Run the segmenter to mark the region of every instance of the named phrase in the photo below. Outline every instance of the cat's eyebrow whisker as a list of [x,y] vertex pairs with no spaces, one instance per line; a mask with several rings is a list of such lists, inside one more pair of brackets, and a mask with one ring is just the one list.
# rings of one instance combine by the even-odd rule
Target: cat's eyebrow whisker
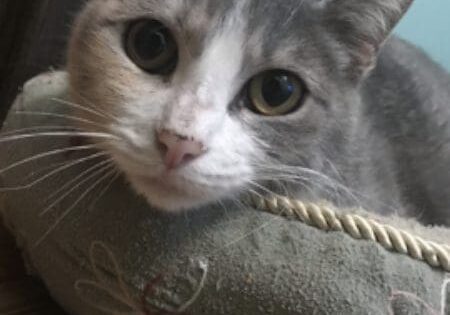
[[69,101],[57,98],[52,98],[52,100],[61,105],[63,105],[84,111],[106,119],[111,119],[117,122],[119,121],[117,118],[107,113],[96,108],[95,109],[90,106],[89,107],[85,106]]
[[[53,202],[44,209],[44,210],[38,215],[42,217],[52,210],[55,206],[61,202],[73,192],[90,180],[95,177],[107,171],[113,167],[111,160],[105,160],[89,168],[73,180],[68,183],[70,185],[65,185],[50,197],[51,200],[55,195],[59,193],[72,184],[76,184],[69,189],[69,190],[64,193]],[[91,174],[84,178],[83,177],[91,172]],[[76,183],[79,179],[80,181]]]
[[59,225],[85,197],[104,181],[115,174],[116,170],[114,168],[112,171],[108,173],[101,177],[96,181],[87,189],[83,192],[79,198],[66,210],[64,212],[48,230],[44,233],[42,237],[37,240],[34,247],[38,246],[56,229]]
[[285,26],[287,25],[294,19],[296,15],[300,10],[304,4],[305,2],[305,0],[301,0],[297,7],[291,12],[289,17],[287,18],[283,24],[283,26]]
[[49,112],[37,111],[15,111],[14,114],[17,115],[22,115],[39,116],[56,118],[60,118],[83,123],[90,125],[93,125],[97,127],[104,128],[106,129],[106,126],[92,120],[71,115],[61,114],[57,114]]
[[96,149],[96,145],[84,145],[86,146],[82,146],[68,147],[66,148],[53,150],[42,153],[37,154],[35,155],[16,162],[0,170],[0,175],[5,173],[13,169],[26,164],[32,162],[48,157],[60,154],[62,154],[70,152],[76,152],[92,150]]
[[95,154],[82,158],[76,160],[71,162],[66,162],[62,165],[44,175],[30,183],[22,186],[10,187],[0,188],[0,192],[8,192],[24,190],[29,189],[33,187],[51,177],[57,174],[74,166],[76,166],[99,157],[105,156],[108,154],[104,152],[99,153]]
[[4,143],[9,142],[21,140],[35,138],[58,137],[77,137],[98,138],[120,140],[120,138],[111,134],[99,132],[93,132],[71,131],[56,131],[52,132],[46,132],[30,133],[8,136],[4,137],[0,135],[0,143]]

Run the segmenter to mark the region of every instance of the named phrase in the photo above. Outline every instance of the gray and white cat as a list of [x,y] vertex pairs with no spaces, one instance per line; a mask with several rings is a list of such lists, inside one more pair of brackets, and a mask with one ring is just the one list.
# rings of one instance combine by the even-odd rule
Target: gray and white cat
[[98,143],[99,149],[107,151],[133,186],[152,205],[163,210],[176,211],[198,207],[248,191],[265,194],[272,192],[312,201],[327,199],[341,206],[361,206],[382,214],[396,212],[401,215],[420,216],[424,223],[450,225],[450,76],[414,46],[388,35],[411,4],[411,0],[90,0],[77,21],[70,44],[68,66],[72,101],[84,106],[95,106],[97,113],[79,109],[76,114],[96,123],[83,125],[87,130],[108,132],[115,138]]

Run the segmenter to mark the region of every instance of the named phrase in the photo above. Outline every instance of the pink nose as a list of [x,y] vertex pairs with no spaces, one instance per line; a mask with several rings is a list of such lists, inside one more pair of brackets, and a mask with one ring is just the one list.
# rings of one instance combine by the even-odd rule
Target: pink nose
[[200,142],[173,133],[169,131],[159,131],[158,134],[158,138],[162,148],[164,155],[165,153],[164,162],[168,170],[172,170],[177,168],[198,157],[202,155],[205,151],[204,145]]

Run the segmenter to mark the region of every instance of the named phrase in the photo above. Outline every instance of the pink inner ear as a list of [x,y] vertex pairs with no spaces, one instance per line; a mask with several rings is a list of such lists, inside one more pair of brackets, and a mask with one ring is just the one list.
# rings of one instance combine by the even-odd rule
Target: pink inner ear
[[373,67],[374,66],[376,51],[375,47],[372,44],[368,43],[361,43],[363,44],[359,47],[360,63],[361,67],[365,69],[369,68],[369,69]]

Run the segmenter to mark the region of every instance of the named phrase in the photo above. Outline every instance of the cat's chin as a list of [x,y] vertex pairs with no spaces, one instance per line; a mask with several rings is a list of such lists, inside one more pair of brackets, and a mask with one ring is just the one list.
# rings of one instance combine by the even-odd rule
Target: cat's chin
[[232,193],[232,189],[219,192],[217,189],[202,187],[195,187],[195,185],[175,185],[160,179],[141,177],[128,178],[137,192],[146,198],[146,199],[151,206],[159,210],[173,213],[177,213],[190,210],[197,209],[219,200]]

